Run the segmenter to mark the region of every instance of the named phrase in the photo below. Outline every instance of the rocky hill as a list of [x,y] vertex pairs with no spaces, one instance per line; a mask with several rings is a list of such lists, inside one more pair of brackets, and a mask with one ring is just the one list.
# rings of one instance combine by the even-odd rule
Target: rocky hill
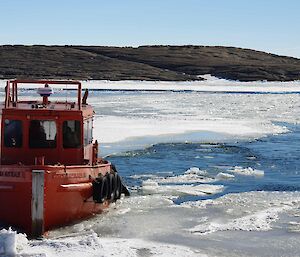
[[126,80],[169,80],[174,81],[199,80],[198,75],[209,74],[222,78],[244,81],[264,80],[275,81],[300,80],[300,59],[276,55],[253,50],[230,47],[194,46],[143,46],[135,48],[131,47],[80,46],[50,46],[36,45],[32,46],[14,45],[2,45],[0,49],[0,78],[6,79],[10,78],[50,78],[69,79]]

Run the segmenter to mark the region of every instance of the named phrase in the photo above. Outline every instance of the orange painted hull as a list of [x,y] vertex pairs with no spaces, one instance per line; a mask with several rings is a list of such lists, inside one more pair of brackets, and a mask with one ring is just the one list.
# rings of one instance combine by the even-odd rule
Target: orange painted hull
[[[0,165],[0,222],[10,226],[16,227],[30,235],[37,236],[36,226],[40,226],[42,233],[56,227],[64,225],[84,218],[100,212],[108,206],[109,202],[105,201],[101,204],[93,201],[93,187],[92,182],[101,173],[103,176],[111,171],[111,164],[107,163],[94,166],[85,165],[79,166],[47,166],[49,165],[40,166]],[[36,188],[34,176],[35,171],[42,172],[43,178],[42,184]],[[36,196],[40,199],[38,205],[34,199]],[[42,190],[34,196],[34,190]],[[37,215],[36,209],[41,209]]]

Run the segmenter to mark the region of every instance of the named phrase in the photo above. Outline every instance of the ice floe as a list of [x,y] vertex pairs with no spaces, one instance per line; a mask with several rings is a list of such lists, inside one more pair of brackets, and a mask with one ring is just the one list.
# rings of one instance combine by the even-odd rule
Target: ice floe
[[208,175],[207,171],[203,170],[201,170],[197,167],[192,167],[188,169],[185,173],[185,174],[194,175],[202,176],[206,176]]
[[262,170],[254,169],[250,167],[245,168],[238,166],[233,167],[232,169],[228,170],[229,172],[236,173],[240,175],[249,176],[264,176],[264,171]]
[[208,183],[216,181],[213,177],[209,176],[209,175],[206,170],[201,170],[196,167],[195,167],[188,169],[183,175],[164,176],[160,176],[152,174],[150,174],[132,175],[131,178],[136,179],[145,179],[143,183],[143,186],[153,184],[182,184],[203,183]]
[[214,194],[222,192],[224,190],[224,186],[222,185],[211,185],[207,184],[193,185],[160,185],[156,182],[151,180],[147,180],[142,182],[142,190],[144,194],[161,194],[182,195],[201,195]]
[[223,172],[221,172],[217,174],[216,179],[221,180],[228,180],[233,179],[236,177],[232,174],[227,173]]
[[6,255],[9,256],[14,256],[16,253],[16,232],[11,230],[12,229],[6,230],[7,229],[4,229],[0,230],[0,256]]
[[181,183],[208,183],[213,182],[216,180],[213,178],[208,177],[204,176],[200,176],[195,174],[184,174],[182,175],[175,176],[169,177],[159,177],[151,178],[151,179],[160,184]]
[[142,182],[141,189],[144,194],[151,194],[174,195],[178,195],[176,196],[185,195],[203,195],[221,193],[224,189],[224,185],[215,185],[205,184],[217,181],[215,178],[209,176],[206,170],[201,170],[197,167],[192,167],[185,172],[185,173],[181,175],[165,176],[165,177],[154,175],[148,176],[147,174],[137,175],[130,176],[133,178],[145,179]]

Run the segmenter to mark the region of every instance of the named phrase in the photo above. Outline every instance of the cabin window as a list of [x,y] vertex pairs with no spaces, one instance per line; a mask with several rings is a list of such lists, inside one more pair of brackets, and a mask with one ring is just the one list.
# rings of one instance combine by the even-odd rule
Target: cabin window
[[92,135],[93,127],[93,121],[91,117],[90,119],[86,119],[84,122],[84,144],[85,146],[92,143],[93,139],[93,133]]
[[57,132],[56,125],[55,121],[47,120],[31,120],[30,122],[29,135],[29,144],[30,148],[55,148],[56,146],[56,138]]
[[81,145],[81,127],[80,121],[73,120],[63,121],[63,147],[66,148],[79,148]]
[[4,122],[4,143],[5,147],[13,147],[17,148],[22,147],[23,132],[22,127],[22,121],[18,120],[13,120],[5,119]]

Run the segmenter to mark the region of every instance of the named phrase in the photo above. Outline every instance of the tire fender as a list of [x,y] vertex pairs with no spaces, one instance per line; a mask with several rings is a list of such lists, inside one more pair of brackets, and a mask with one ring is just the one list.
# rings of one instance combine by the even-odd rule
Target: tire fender
[[100,192],[100,203],[104,203],[103,202],[108,199],[109,186],[107,177],[105,176],[104,176],[101,181]]
[[114,198],[115,200],[120,199],[121,195],[122,185],[120,176],[116,173],[115,176],[115,196]]
[[112,202],[115,198],[116,190],[115,175],[111,173],[110,173],[106,175],[108,182],[108,190],[107,199],[112,200]]

